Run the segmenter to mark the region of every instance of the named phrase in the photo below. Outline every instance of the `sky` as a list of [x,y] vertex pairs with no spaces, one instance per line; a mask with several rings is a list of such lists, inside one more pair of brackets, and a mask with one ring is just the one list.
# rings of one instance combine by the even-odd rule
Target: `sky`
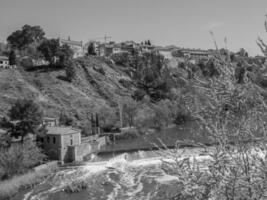
[[104,37],[104,35],[111,36],[113,41],[122,42],[120,41],[133,40],[139,42],[145,40],[150,39],[153,44],[162,46],[169,45],[175,45],[180,47],[209,49],[214,47],[210,31],[212,31],[220,49],[225,47],[224,39],[227,38],[227,46],[231,51],[236,51],[243,47],[252,55],[261,54],[256,42],[258,35],[267,41],[267,34],[264,28],[265,15],[267,14],[267,0],[0,0],[0,41],[4,40],[14,31],[21,28],[24,24],[35,25],[40,25],[44,30],[48,38],[55,38],[59,37],[66,38],[70,36],[72,40],[82,41],[86,42],[92,39]]

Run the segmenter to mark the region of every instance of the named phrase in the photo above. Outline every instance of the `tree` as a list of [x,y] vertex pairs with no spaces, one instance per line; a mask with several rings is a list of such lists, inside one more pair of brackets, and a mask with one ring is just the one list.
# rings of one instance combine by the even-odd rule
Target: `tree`
[[23,142],[25,136],[29,134],[29,133],[36,134],[38,130],[38,128],[42,121],[43,117],[43,113],[41,108],[37,103],[32,100],[26,99],[17,99],[9,111],[8,115],[11,121],[14,121],[13,126],[8,130],[11,132],[11,136],[16,137],[21,137],[21,141]]
[[9,64],[12,65],[16,65],[16,55],[14,50],[11,50],[9,54]]
[[69,45],[65,44],[63,45],[59,48],[59,52],[57,53],[58,55],[60,64],[61,64],[64,68],[67,63],[68,65],[68,63],[73,57],[74,53],[72,49],[71,49]]
[[131,127],[135,125],[135,119],[138,109],[138,103],[135,101],[131,99],[127,99],[129,100],[124,100],[123,105],[123,111],[124,119],[128,124]]
[[[251,79],[243,79],[241,85],[236,81],[235,64],[226,61],[219,56],[218,59],[220,74],[215,78],[205,78],[196,75],[194,79],[187,82],[192,85],[194,90],[186,100],[185,105],[192,113],[197,124],[198,133],[207,139],[202,142],[215,144],[212,149],[208,152],[206,160],[203,162],[202,158],[192,159],[183,155],[177,155],[179,151],[175,151],[172,158],[174,162],[163,163],[165,173],[166,172],[177,175],[179,189],[174,197],[169,199],[190,199],[194,200],[207,199],[253,199],[258,200],[266,198],[266,172],[267,168],[266,141],[266,123],[267,111],[266,100],[262,91]],[[202,141],[195,141],[196,144]],[[201,147],[207,148],[205,145]]]
[[153,106],[154,114],[153,120],[154,126],[158,128],[159,129],[163,129],[167,127],[171,122],[170,110],[169,109],[164,101],[161,101],[159,102]]
[[37,43],[44,39],[45,33],[41,27],[40,26],[36,26],[24,25],[21,30],[17,30],[12,33],[12,34],[8,36],[7,40],[10,45],[14,48],[21,50],[33,43]]
[[46,39],[39,45],[37,49],[41,52],[43,56],[50,64],[54,64],[55,62],[55,58],[57,57],[60,50],[59,40],[57,39]]
[[161,100],[162,99],[167,98],[168,95],[172,86],[170,83],[172,82],[172,77],[170,73],[170,70],[166,67],[165,63],[164,56],[154,53],[145,53],[141,56],[133,56],[131,59],[130,66],[131,66],[135,69],[134,72],[134,77],[133,77],[137,83],[139,88],[140,89],[144,90],[150,97],[152,101],[156,102]]
[[248,57],[248,53],[247,52],[244,48],[241,48],[236,54],[243,57]]
[[208,59],[210,60],[202,59],[201,59],[198,64],[199,68],[200,68],[202,73],[204,77],[210,77],[217,76],[219,75],[219,71],[216,65],[216,63],[214,59]]
[[[256,42],[259,47],[264,55],[267,56],[267,46],[265,42],[264,42],[262,38],[258,37],[258,38],[257,42]],[[265,31],[267,31],[267,21],[265,21],[264,25],[265,27]],[[266,17],[267,19],[267,16]]]
[[117,115],[115,109],[109,106],[105,105],[103,105],[97,112],[99,115],[99,122],[100,126],[103,130],[104,132],[108,132],[112,131],[113,128],[118,128],[115,126],[118,126],[118,122],[119,120]]
[[88,55],[96,55],[95,47],[93,43],[94,42],[90,42],[90,43],[87,50],[88,51]]
[[67,114],[67,113],[63,111],[63,112],[60,113],[59,120],[59,124],[65,126],[69,126],[73,125],[74,121],[72,117]]
[[33,141],[25,141],[25,143],[21,144],[14,144],[8,148],[0,148],[0,167],[3,171],[4,172],[0,178],[0,180],[9,178],[17,174],[21,174],[24,173],[34,166],[40,163],[45,157],[45,156]]
[[149,40],[147,40],[147,45],[151,46],[151,41]]
[[64,66],[66,75],[68,81],[70,81],[70,82],[74,80],[77,74],[76,71],[77,66],[75,62],[76,61],[70,60],[68,61],[66,61]]

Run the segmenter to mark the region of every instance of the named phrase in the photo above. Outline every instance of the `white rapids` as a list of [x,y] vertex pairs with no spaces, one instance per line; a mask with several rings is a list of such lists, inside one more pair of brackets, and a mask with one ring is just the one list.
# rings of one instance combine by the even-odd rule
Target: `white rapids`
[[[47,180],[45,184],[40,184],[31,191],[24,195],[24,200],[69,200],[73,199],[82,200],[92,199],[101,200],[112,200],[116,199],[121,200],[141,200],[156,199],[157,191],[160,187],[169,185],[179,179],[174,176],[166,174],[160,167],[163,162],[175,162],[173,159],[156,153],[152,156],[150,152],[137,151],[140,156],[124,153],[106,161],[90,162],[85,163],[85,165],[63,170],[58,172]],[[189,153],[191,153],[190,160],[205,160],[209,159],[209,155],[199,155],[199,151],[194,152],[188,148],[188,152],[183,154],[185,156],[178,159],[188,158]],[[76,192],[66,192],[68,188],[79,187],[79,185],[86,185],[85,189],[79,190]],[[148,153],[150,157],[146,156]]]

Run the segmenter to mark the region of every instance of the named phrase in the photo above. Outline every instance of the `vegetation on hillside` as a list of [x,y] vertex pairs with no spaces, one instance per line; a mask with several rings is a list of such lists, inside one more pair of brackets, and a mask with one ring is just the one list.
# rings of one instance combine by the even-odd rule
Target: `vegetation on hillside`
[[[45,157],[44,155],[38,147],[35,140],[29,138],[25,140],[26,136],[29,136],[29,134],[35,134],[35,137],[40,131],[44,131],[40,125],[42,121],[43,113],[39,105],[31,100],[23,99],[18,99],[10,109],[8,119],[6,118],[1,119],[0,123],[0,127],[6,130],[6,134],[0,135],[1,142],[0,143],[0,178],[5,179],[10,178],[15,175],[25,173],[33,167],[42,162]],[[20,140],[20,142],[15,142],[16,138]]]
[[[182,154],[175,152],[171,153],[171,157],[175,159],[175,163],[164,162],[164,168],[167,173],[178,177],[177,188],[176,195],[169,199],[188,199],[192,200],[211,199],[258,199],[266,199],[266,176],[267,162],[265,138],[266,134],[266,115],[267,107],[265,102],[266,100],[263,90],[251,76],[250,71],[245,70],[240,75],[236,76],[236,63],[231,62],[230,56],[224,57],[219,51],[216,60],[219,64],[217,76],[210,76],[207,79],[195,74],[194,78],[191,79],[187,82],[196,89],[197,93],[191,95],[186,104],[190,109],[191,113],[197,121],[200,129],[205,130],[206,136],[212,139],[215,143],[214,149],[207,153],[204,162],[197,159],[182,158]],[[205,102],[199,100],[199,96],[205,97]],[[198,146],[206,148],[203,144],[195,144]],[[242,57],[248,56],[243,52]],[[239,80],[242,75],[242,81]]]

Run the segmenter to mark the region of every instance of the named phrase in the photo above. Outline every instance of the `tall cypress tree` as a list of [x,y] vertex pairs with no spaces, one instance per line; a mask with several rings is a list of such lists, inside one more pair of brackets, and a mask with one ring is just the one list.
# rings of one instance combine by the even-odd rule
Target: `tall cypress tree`
[[9,54],[9,65],[16,65],[16,55],[14,50],[11,50]]

